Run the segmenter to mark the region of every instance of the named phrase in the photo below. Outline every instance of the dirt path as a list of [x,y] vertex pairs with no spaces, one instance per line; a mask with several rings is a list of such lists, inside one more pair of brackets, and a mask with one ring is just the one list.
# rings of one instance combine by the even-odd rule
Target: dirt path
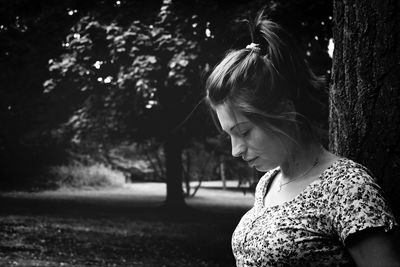
[[125,188],[99,191],[66,191],[31,193],[16,192],[0,194],[0,266],[233,266],[234,262],[230,247],[231,234],[241,215],[251,206],[254,197],[250,194],[245,195],[241,192],[225,191],[214,189],[200,189],[196,197],[188,200],[190,208],[186,210],[164,210],[161,206],[165,196],[165,184],[133,184]]

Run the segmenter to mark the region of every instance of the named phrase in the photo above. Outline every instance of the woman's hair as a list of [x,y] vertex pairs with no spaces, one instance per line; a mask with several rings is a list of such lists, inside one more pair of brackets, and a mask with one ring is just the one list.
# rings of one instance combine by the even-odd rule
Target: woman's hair
[[[286,135],[280,126],[286,121],[294,122],[301,138],[306,142],[315,139],[312,122],[324,108],[315,96],[320,92],[324,84],[312,71],[305,60],[303,55],[290,35],[276,23],[263,17],[260,12],[251,28],[252,44],[242,49],[229,51],[221,62],[216,66],[207,80],[206,85],[207,95],[206,99],[212,108],[221,104],[227,104],[239,111],[256,124],[262,127],[276,130]],[[287,112],[282,106],[290,101],[294,105],[295,113]]]

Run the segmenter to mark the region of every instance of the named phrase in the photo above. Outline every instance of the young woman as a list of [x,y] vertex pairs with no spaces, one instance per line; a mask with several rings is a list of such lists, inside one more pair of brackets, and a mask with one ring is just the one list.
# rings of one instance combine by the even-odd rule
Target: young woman
[[266,173],[260,180],[256,189],[254,207],[243,216],[232,236],[232,248],[238,266],[400,266],[399,254],[394,243],[393,232],[397,223],[385,199],[382,191],[366,168],[348,159],[336,156],[322,147],[313,129],[313,122],[321,107],[313,96],[321,88],[321,82],[312,72],[290,36],[277,24],[260,16],[255,21],[252,43],[243,49],[230,51],[215,68],[207,80],[207,99],[222,129],[231,137],[232,156],[240,157],[253,167]]

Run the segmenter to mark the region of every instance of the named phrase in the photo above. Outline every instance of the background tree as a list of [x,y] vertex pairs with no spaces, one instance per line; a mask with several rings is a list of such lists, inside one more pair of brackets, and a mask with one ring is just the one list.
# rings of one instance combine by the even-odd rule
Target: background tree
[[[42,1],[40,5],[31,0],[11,0],[0,6],[1,20],[0,36],[4,50],[0,58],[6,64],[0,64],[1,100],[0,115],[5,124],[0,130],[0,156],[4,164],[1,171],[14,180],[16,184],[30,185],[30,181],[37,181],[33,171],[38,169],[36,176],[50,166],[67,160],[72,155],[84,159],[107,161],[107,155],[122,143],[136,142],[142,148],[125,155],[158,153],[158,166],[168,164],[168,174],[164,175],[162,168],[158,168],[161,175],[168,176],[168,202],[183,205],[182,184],[182,171],[188,178],[191,170],[199,170],[188,165],[189,161],[196,165],[195,155],[201,155],[206,159],[215,149],[216,132],[204,105],[199,105],[191,115],[187,117],[204,95],[204,81],[211,69],[223,56],[228,49],[244,47],[251,42],[246,23],[241,22],[254,16],[263,6],[267,5],[269,17],[286,26],[300,43],[309,62],[316,72],[329,78],[330,60],[326,48],[330,37],[331,1],[316,2],[311,0],[293,1],[195,1],[190,3],[182,0],[149,1],[107,0],[78,2],[73,0],[66,0],[59,3],[52,1]],[[25,171],[23,180],[15,172]],[[232,161],[232,166],[241,167]],[[186,163],[182,169],[182,159]],[[194,153],[198,148],[202,152]],[[230,154],[228,147],[225,153]]]
[[56,59],[50,61],[51,78],[45,82],[46,91],[55,97],[59,96],[65,98],[70,96],[66,103],[74,102],[73,113],[64,125],[64,134],[71,133],[71,140],[85,150],[93,148],[92,153],[104,151],[122,141],[129,141],[143,142],[150,139],[163,145],[165,157],[167,190],[166,205],[182,206],[184,202],[182,187],[182,152],[190,137],[204,133],[206,125],[193,131],[182,123],[185,117],[202,97],[200,82],[202,65],[199,61],[200,48],[197,39],[205,39],[206,35],[193,28],[199,27],[194,14],[181,9],[171,1],[165,0],[154,15],[147,18],[140,17],[136,20],[126,13],[116,12],[114,16],[104,17],[102,12],[93,12],[81,18],[74,26],[64,42],[67,51]]
[[330,93],[330,147],[332,151],[340,155],[348,157],[365,165],[372,171],[386,192],[397,216],[400,216],[400,198],[398,193],[400,186],[400,84],[400,12],[397,0],[375,1],[359,1],[351,2],[334,0],[334,23],[333,32],[335,44],[333,67],[333,81]]

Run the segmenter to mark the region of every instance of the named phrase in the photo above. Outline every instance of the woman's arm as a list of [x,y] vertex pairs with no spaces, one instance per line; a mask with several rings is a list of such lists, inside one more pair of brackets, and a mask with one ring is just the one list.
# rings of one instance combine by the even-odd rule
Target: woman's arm
[[386,267],[395,266],[400,267],[400,249],[399,235],[397,231],[385,232],[381,226],[377,228],[371,228],[349,235],[345,243],[349,252],[358,267],[373,267],[388,266]]

